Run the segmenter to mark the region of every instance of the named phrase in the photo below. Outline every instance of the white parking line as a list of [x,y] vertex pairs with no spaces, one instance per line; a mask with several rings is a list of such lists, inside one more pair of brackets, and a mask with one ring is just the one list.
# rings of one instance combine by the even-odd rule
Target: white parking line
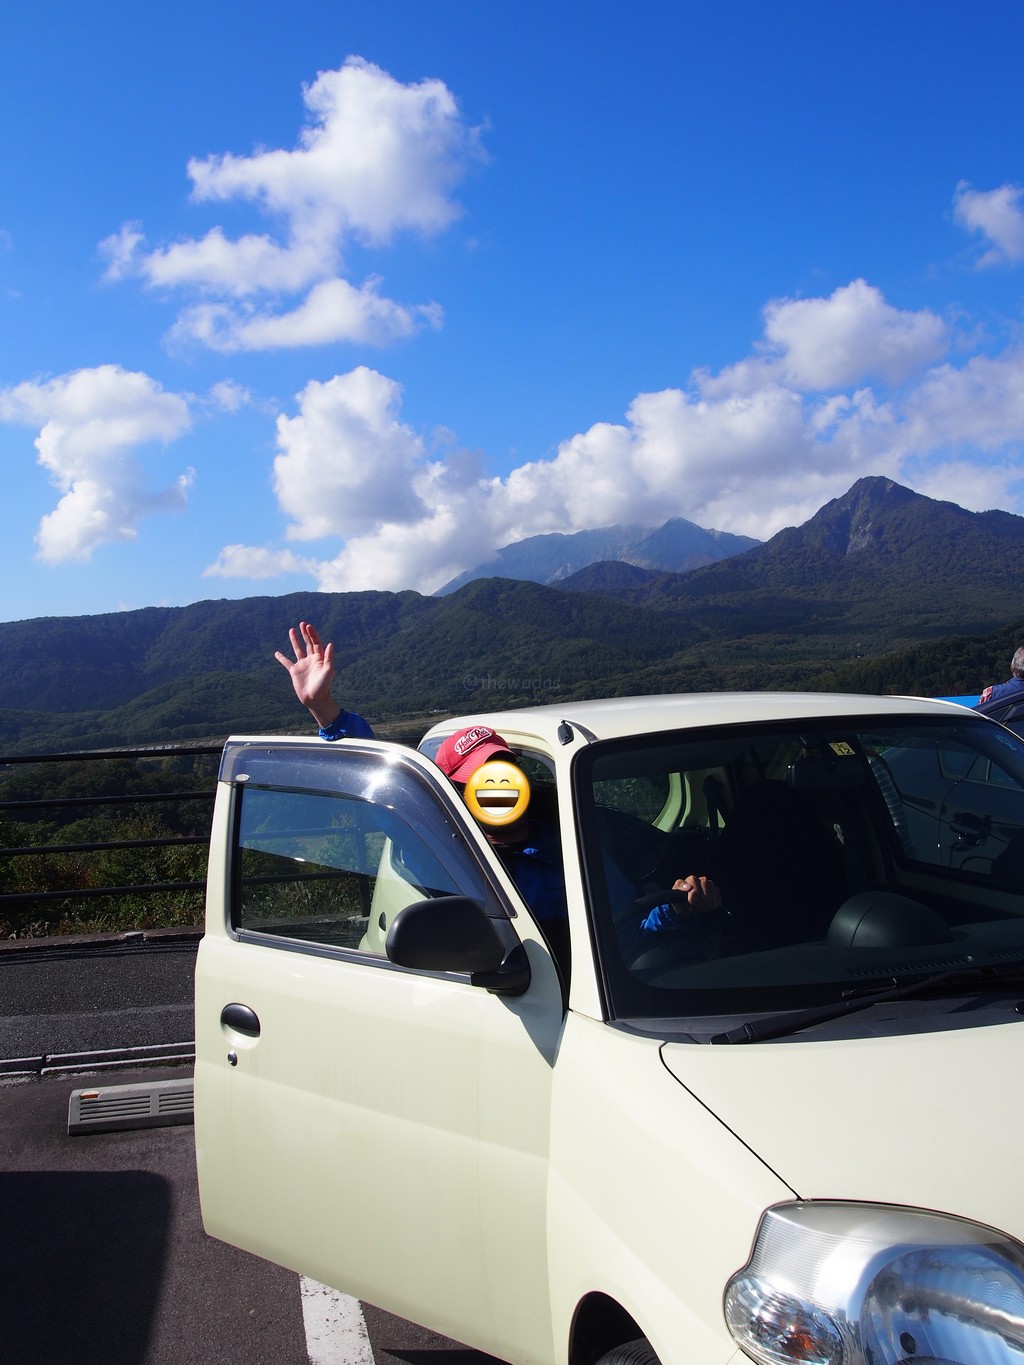
[[373,1365],[374,1358],[365,1322],[359,1301],[305,1277],[300,1277],[301,1301],[309,1365]]

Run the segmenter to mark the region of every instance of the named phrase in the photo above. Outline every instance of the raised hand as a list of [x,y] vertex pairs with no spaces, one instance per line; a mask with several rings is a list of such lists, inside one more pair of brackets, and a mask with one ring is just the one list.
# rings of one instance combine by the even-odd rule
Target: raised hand
[[333,644],[328,642],[325,646],[312,624],[302,621],[298,627],[289,629],[289,637],[294,655],[294,659],[279,651],[275,651],[275,657],[289,672],[295,693],[300,703],[307,708],[321,727],[328,727],[337,717],[342,709],[331,697],[330,689],[334,677]]

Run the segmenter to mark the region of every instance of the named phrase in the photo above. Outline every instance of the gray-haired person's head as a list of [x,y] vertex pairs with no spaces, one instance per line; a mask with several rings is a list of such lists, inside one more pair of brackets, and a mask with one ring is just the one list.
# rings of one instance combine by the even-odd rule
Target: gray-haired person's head
[[1024,645],[1018,647],[1013,656],[1010,667],[1012,675],[1017,678],[1024,679]]

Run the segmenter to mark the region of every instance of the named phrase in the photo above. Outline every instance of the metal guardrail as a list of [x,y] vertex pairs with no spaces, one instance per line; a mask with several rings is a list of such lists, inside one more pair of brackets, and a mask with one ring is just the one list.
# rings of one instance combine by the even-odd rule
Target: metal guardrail
[[[169,742],[135,747],[120,747],[68,752],[0,755],[0,777],[14,766],[209,756],[219,756],[224,741],[202,744]],[[0,799],[0,814],[37,814],[45,810],[82,809],[164,803],[209,802],[212,810],[217,773],[212,774],[208,791],[169,791],[11,799]],[[122,883],[112,885],[0,893],[0,909],[104,897],[142,896],[163,893],[202,892],[205,888],[204,878],[192,880]],[[208,828],[201,833],[88,841],[28,844],[0,848],[0,861],[27,857],[83,854],[119,850],[138,850],[208,843]],[[397,742],[415,748],[419,735],[401,734],[388,736]]]
[[48,753],[0,755],[0,766],[14,766],[22,764],[57,763],[77,761],[108,761],[120,758],[157,757],[169,757],[219,754],[224,746],[222,741],[212,745],[198,745],[167,743],[136,747],[123,747],[78,751],[64,751]]
[[[215,774],[208,791],[139,792],[110,795],[0,800],[0,812],[12,814],[76,808],[90,809],[126,805],[141,806],[160,803],[214,802]],[[219,755],[223,744],[161,744],[151,746],[56,753],[0,755],[0,771],[19,765],[150,759]],[[0,894],[0,906],[13,907],[58,900],[65,901],[102,896],[113,897],[202,890],[205,884],[202,879],[188,881],[135,883]],[[0,858],[20,858],[30,855],[41,856],[205,844],[209,838],[207,832],[145,838],[33,844],[0,848]]]

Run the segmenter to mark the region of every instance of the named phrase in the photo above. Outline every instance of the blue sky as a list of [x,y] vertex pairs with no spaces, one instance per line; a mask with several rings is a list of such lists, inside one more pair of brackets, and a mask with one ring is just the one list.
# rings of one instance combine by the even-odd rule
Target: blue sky
[[865,474],[884,474],[933,497],[1024,514],[1024,99],[1019,73],[1024,11],[1017,3],[677,3],[520,5],[406,2],[42,3],[7,7],[0,56],[0,442],[6,502],[0,620],[83,614],[296,591],[412,588],[426,592],[522,536],[621,523],[654,527],[670,516],[762,538],[802,521]]

